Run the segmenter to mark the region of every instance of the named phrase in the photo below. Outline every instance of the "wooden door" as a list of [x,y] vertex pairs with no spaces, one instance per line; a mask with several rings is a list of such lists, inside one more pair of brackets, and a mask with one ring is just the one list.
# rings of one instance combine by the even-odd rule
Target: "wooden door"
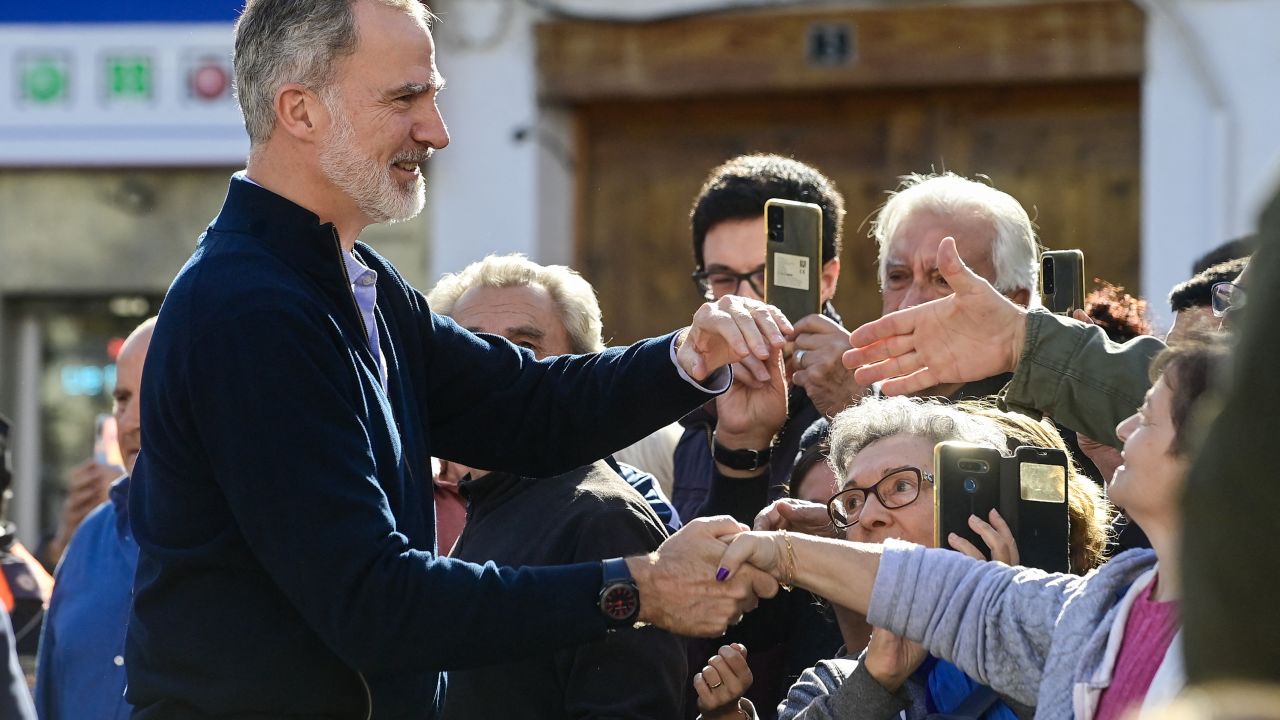
[[880,315],[875,244],[867,235],[867,222],[903,173],[949,170],[971,177],[980,174],[1019,200],[1035,220],[1042,242],[1050,248],[1082,248],[1088,273],[1137,290],[1139,271],[1139,87],[1136,79],[1029,85],[973,85],[925,88],[846,89],[825,93],[774,93],[746,96],[587,102],[579,105],[576,265],[600,292],[607,339],[620,344],[685,325],[699,300],[688,274],[694,269],[687,213],[707,171],[729,157],[746,152],[774,152],[812,163],[830,177],[845,196],[843,268],[836,304],[850,328]]

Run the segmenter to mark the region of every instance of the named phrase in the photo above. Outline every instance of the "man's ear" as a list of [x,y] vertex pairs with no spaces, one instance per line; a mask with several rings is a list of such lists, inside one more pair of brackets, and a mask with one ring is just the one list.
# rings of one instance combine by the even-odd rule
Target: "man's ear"
[[1023,307],[1028,307],[1031,299],[1031,292],[1024,287],[1006,295],[1007,297],[1016,304]]
[[821,271],[821,298],[823,303],[830,301],[833,297],[836,291],[840,270],[840,261],[838,257],[834,257],[823,264]]
[[312,89],[297,83],[283,85],[276,94],[274,105],[277,127],[301,142],[310,142],[314,140],[318,127],[329,121],[328,111]]

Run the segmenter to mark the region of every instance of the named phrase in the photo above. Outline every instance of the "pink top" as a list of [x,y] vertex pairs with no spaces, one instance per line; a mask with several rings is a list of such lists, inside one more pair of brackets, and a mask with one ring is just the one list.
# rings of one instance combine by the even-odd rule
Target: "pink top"
[[1157,583],[1152,583],[1151,587],[1139,594],[1130,610],[1110,684],[1102,693],[1095,714],[1095,720],[1119,720],[1129,711],[1140,707],[1157,672],[1179,628],[1178,605],[1177,601],[1157,602],[1151,599]]

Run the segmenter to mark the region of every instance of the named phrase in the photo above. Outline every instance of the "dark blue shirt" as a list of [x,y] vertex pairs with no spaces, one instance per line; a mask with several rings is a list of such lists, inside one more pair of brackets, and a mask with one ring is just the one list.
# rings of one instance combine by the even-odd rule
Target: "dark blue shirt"
[[43,630],[38,658],[36,697],[37,709],[41,720],[126,720],[132,710],[124,698],[125,684],[124,647],[138,547],[131,534],[128,519],[128,479],[127,475],[112,484],[109,500],[92,511],[78,529],[55,573],[55,586]]

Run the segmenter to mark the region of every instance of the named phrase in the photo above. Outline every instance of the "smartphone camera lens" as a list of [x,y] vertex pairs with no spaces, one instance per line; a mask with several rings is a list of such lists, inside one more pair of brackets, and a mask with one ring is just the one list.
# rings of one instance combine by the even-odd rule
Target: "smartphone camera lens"
[[1050,257],[1045,257],[1042,263],[1042,285],[1044,294],[1051,295],[1055,293],[1054,276],[1054,260]]
[[784,228],[784,214],[781,208],[775,207],[771,207],[768,212],[767,223],[767,235],[770,240],[779,241],[781,240]]
[[966,477],[963,481],[963,488],[966,493],[971,494],[975,494],[978,489],[977,481],[972,477]]

